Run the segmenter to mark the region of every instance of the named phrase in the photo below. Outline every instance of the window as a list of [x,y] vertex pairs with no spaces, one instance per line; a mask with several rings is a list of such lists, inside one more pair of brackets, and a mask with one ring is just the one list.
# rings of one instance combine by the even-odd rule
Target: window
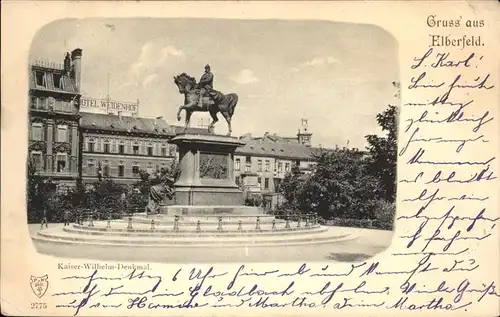
[[236,158],[235,161],[235,170],[238,171],[240,170],[240,158]]
[[87,175],[94,175],[96,174],[95,163],[93,160],[88,160],[87,163]]
[[250,172],[251,168],[251,158],[250,156],[246,156],[245,171],[246,172]]
[[95,141],[92,139],[91,138],[88,142],[88,151],[90,152],[94,152],[95,150]]
[[240,177],[238,176],[236,176],[235,181],[236,184],[239,185],[240,185]]
[[39,86],[45,86],[45,82],[44,73],[40,71],[36,71],[35,74],[36,85]]
[[42,153],[40,152],[32,152],[31,155],[33,163],[35,166],[36,171],[40,171],[43,170],[43,166]]
[[55,100],[54,105],[54,110],[59,111],[63,111],[63,102],[60,100]]
[[104,146],[103,152],[105,153],[109,153],[110,151],[110,146],[109,141],[105,141]]
[[161,150],[161,155],[163,156],[167,156],[167,148],[166,147],[162,147]]
[[147,155],[149,156],[153,156],[153,147],[152,145],[148,145],[147,150]]
[[264,187],[265,189],[269,189],[269,178],[265,178],[264,185]]
[[56,156],[56,160],[57,172],[66,172],[67,168],[67,157],[66,153],[58,153]]
[[110,168],[108,164],[106,162],[103,168],[103,174],[105,177],[109,177],[110,175]]
[[275,161],[274,166],[274,172],[277,172],[278,170],[278,163],[279,162]]
[[36,140],[39,141],[43,140],[43,124],[41,123],[33,123],[32,126],[32,140]]
[[285,171],[288,172],[290,171],[290,163],[286,163],[285,166]]
[[45,110],[47,109],[47,99],[43,97],[40,97],[38,101],[38,109],[42,109]]
[[58,125],[57,128],[57,142],[67,142],[67,126],[63,125]]
[[119,165],[118,168],[118,175],[119,177],[123,177],[124,175],[124,165]]
[[53,74],[54,86],[55,88],[59,89],[63,89],[62,82],[62,75],[60,74]]
[[278,165],[278,172],[282,172],[282,162],[279,162]]
[[125,152],[125,145],[123,144],[119,144],[118,148],[119,152],[119,154],[124,154]]
[[275,191],[278,192],[279,192],[281,183],[282,180],[279,178],[275,178],[274,181],[275,187]]
[[261,177],[258,177],[258,178],[257,182],[259,187],[262,187],[262,181]]
[[37,105],[38,99],[38,98],[33,96],[31,97],[30,98],[30,107],[33,109],[37,109],[38,103]]
[[257,171],[260,172],[262,171],[262,160],[259,159],[257,163]]
[[139,173],[139,167],[138,165],[134,165],[133,167],[132,165],[132,171],[134,175],[140,174]]
[[265,162],[265,170],[267,173],[270,169],[270,162],[271,161],[267,160]]
[[135,154],[135,155],[139,154],[139,146],[137,145],[133,145],[133,154]]

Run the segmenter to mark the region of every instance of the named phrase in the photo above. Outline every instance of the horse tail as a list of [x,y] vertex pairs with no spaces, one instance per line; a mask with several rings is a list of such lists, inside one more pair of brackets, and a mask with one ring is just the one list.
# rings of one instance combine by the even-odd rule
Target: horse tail
[[236,105],[237,105],[238,101],[238,95],[236,93],[232,93],[230,97],[229,108],[229,115],[232,117],[234,113]]

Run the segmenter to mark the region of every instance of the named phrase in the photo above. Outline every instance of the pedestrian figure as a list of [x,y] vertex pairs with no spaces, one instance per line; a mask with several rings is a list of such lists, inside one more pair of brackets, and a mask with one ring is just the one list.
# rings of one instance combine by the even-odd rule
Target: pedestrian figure
[[43,229],[43,225],[45,224],[46,228],[48,228],[47,213],[47,208],[48,207],[44,206],[43,211],[43,217],[41,221],[41,229]]

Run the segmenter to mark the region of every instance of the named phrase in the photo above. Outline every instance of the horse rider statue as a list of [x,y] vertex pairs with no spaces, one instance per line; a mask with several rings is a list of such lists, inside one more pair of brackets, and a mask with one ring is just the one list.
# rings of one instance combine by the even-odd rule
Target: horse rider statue
[[199,83],[198,83],[196,88],[199,88],[200,90],[199,104],[198,104],[200,108],[203,108],[203,98],[206,93],[210,98],[212,97],[213,89],[213,81],[214,77],[211,71],[210,65],[208,63],[205,67],[205,72],[200,79]]

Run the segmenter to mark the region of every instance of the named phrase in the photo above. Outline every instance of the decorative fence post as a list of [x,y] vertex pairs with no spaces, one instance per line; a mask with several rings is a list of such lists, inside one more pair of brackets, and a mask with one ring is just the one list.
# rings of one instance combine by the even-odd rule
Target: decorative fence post
[[272,224],[272,230],[275,230],[276,229],[276,225],[275,227],[276,223],[276,221],[277,220],[273,219]]
[[218,231],[222,231],[223,230],[222,227],[222,216],[219,216],[218,223],[217,231],[218,229]]
[[127,230],[131,230],[133,229],[132,224],[132,213],[129,213],[128,222]]
[[93,220],[93,211],[91,210],[89,214],[89,222],[88,226],[90,227],[94,227]]
[[174,217],[174,226],[173,231],[178,232],[179,230],[179,224],[178,226],[179,217],[180,216],[176,215]]
[[289,220],[289,216],[287,214],[286,218],[285,229],[291,229]]
[[255,229],[257,230],[261,230],[260,225],[260,216],[257,216],[256,221],[256,225]]
[[196,231],[199,232],[201,231],[200,220],[197,221]]
[[151,230],[154,231],[155,229],[155,222],[153,218],[151,221]]
[[238,222],[238,231],[242,231],[242,222],[240,219]]
[[111,219],[112,217],[110,212],[108,215],[107,225],[106,228],[110,229],[111,227]]
[[309,222],[310,214],[306,214],[305,221],[305,227],[309,227],[310,226]]
[[301,216],[299,215],[298,217],[297,228],[301,228]]

